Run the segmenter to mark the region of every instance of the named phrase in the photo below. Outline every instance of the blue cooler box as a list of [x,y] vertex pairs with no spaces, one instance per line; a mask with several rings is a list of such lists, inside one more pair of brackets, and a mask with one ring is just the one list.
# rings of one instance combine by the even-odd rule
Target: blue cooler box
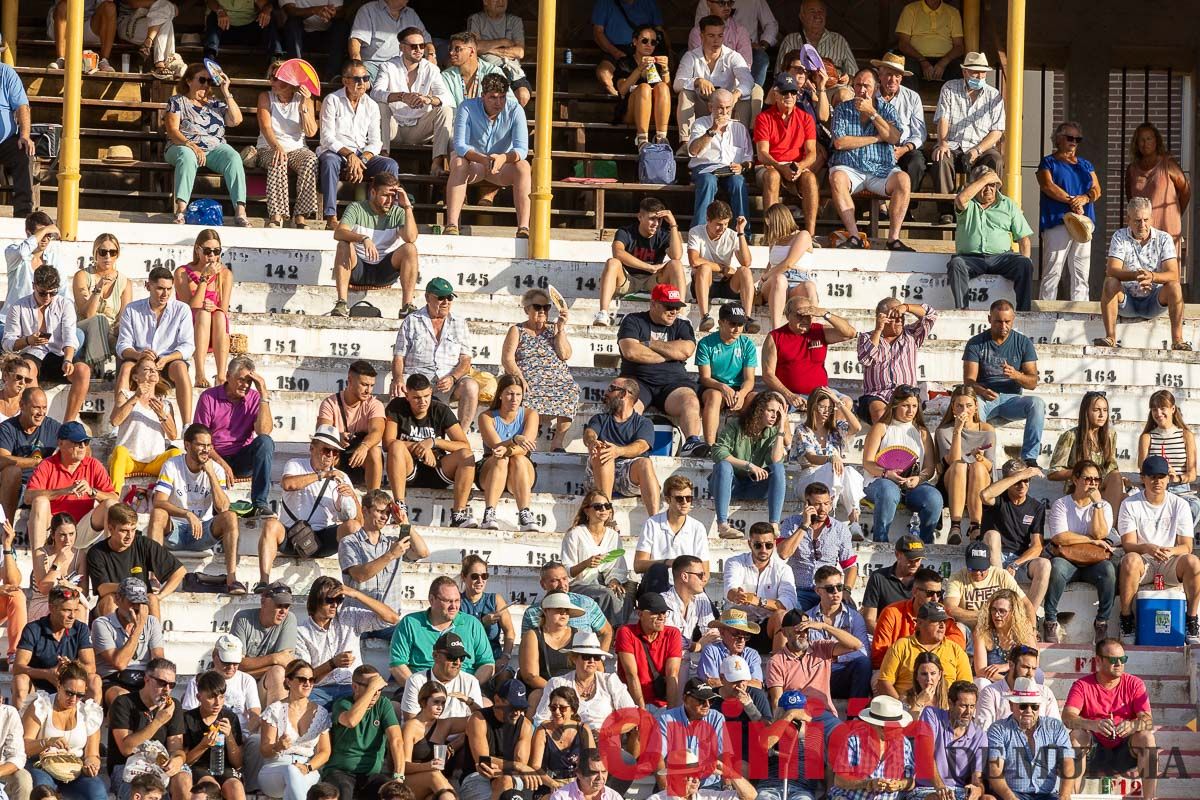
[[1185,642],[1185,596],[1182,589],[1175,588],[1160,590],[1142,590],[1137,592],[1135,602],[1136,632],[1136,645],[1161,646],[1182,647]]

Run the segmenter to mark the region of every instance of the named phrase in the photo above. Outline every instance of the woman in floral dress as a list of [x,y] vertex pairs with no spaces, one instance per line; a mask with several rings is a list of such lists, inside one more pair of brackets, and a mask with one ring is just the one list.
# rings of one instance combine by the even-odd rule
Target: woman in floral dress
[[522,296],[522,304],[528,318],[526,322],[511,326],[505,340],[501,361],[504,371],[522,377],[527,387],[525,405],[533,409],[553,426],[551,451],[565,453],[565,440],[579,402],[581,389],[572,376],[568,364],[573,351],[566,332],[568,313],[566,308],[559,308],[557,323],[551,324],[548,320],[552,302],[548,292],[541,289],[531,289]]

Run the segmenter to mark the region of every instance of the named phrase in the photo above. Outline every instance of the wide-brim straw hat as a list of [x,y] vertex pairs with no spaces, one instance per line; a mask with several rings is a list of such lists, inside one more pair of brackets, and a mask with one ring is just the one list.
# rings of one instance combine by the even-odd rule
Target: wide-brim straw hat
[[130,163],[135,161],[132,150],[128,145],[114,145],[107,148],[103,161],[107,163]]
[[983,71],[990,72],[994,71],[988,62],[985,54],[981,52],[968,52],[961,65],[963,69],[968,69],[978,71]]
[[736,631],[749,633],[751,635],[756,635],[760,633],[761,629],[759,625],[750,621],[745,611],[736,608],[725,611],[720,617],[710,623],[708,627],[724,627]]
[[913,76],[912,72],[905,69],[905,57],[901,54],[891,51],[887,51],[881,59],[871,59],[870,64],[878,68],[885,67],[899,71],[903,76],[908,77]]
[[885,727],[889,725],[908,726],[912,721],[912,716],[904,708],[900,700],[886,695],[881,695],[872,699],[870,705],[861,711],[858,718],[870,724]]
[[1090,242],[1093,236],[1095,226],[1091,219],[1085,215],[1073,212],[1069,212],[1064,215],[1063,222],[1071,239],[1078,243],[1085,243]]

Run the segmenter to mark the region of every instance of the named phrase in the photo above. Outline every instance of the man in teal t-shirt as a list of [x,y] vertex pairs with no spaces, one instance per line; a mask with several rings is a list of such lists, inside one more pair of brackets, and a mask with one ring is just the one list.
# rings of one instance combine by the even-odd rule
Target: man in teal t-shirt
[[336,786],[342,798],[377,796],[379,788],[389,780],[403,777],[402,771],[383,775],[385,746],[399,769],[404,763],[400,724],[391,701],[382,694],[387,682],[374,666],[364,664],[355,669],[352,675],[353,696],[336,700],[332,707],[331,754],[327,763],[321,770],[321,779]]
[[758,363],[757,350],[752,339],[742,333],[749,318],[741,305],[728,303],[720,308],[718,330],[701,339],[696,347],[695,362],[699,372],[699,382],[701,393],[703,434],[705,442],[711,445],[714,441],[719,427],[721,410],[740,411],[752,397]]
[[337,298],[331,316],[349,316],[347,301],[349,286],[391,286],[399,277],[402,292],[402,317],[416,310],[413,299],[419,269],[416,243],[418,231],[410,199],[394,174],[380,173],[372,179],[367,202],[355,202],[348,205],[334,233],[336,245],[334,275]]

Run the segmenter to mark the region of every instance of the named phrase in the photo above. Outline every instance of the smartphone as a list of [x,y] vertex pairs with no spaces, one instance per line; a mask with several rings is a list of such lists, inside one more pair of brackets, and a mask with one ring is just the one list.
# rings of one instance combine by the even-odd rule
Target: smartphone
[[411,524],[407,523],[399,525],[398,539],[402,541],[411,539]]
[[488,755],[481,755],[479,758],[479,764],[485,764],[491,766],[492,758]]

